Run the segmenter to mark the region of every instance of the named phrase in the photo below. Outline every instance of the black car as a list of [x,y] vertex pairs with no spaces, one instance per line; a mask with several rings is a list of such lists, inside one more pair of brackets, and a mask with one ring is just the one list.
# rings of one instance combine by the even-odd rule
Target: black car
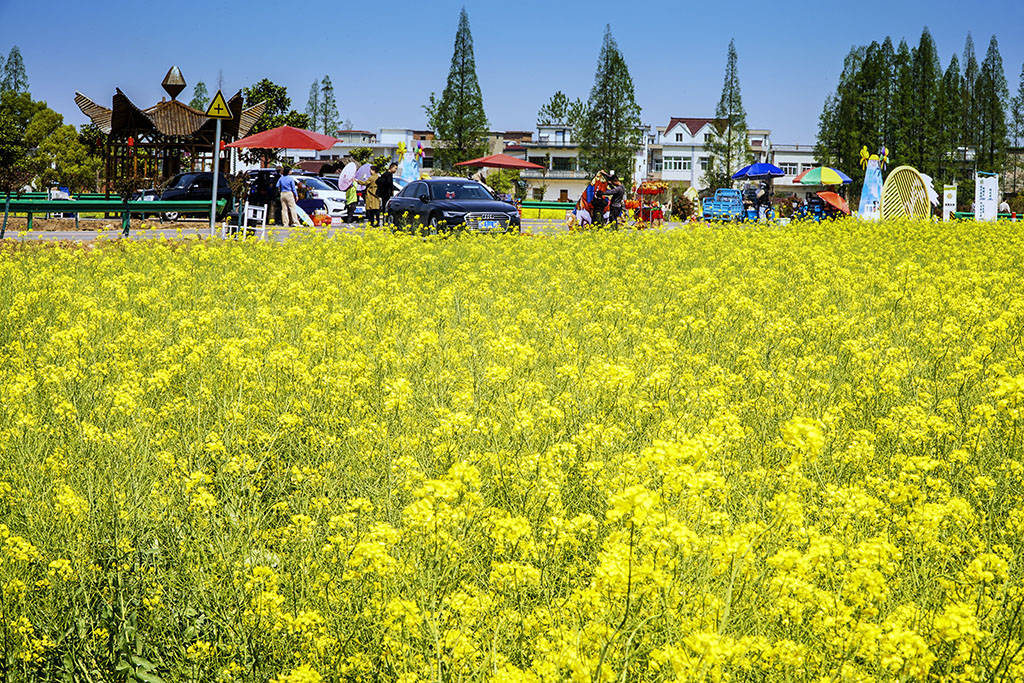
[[480,232],[520,232],[520,218],[517,206],[499,199],[484,185],[470,179],[450,177],[425,179],[412,182],[389,200],[385,209],[395,227],[418,226],[433,232],[463,226],[467,229]]
[[[186,172],[174,176],[166,185],[160,195],[160,200],[209,200],[211,196],[213,175],[211,172]],[[219,218],[231,210],[232,202],[232,192],[227,179],[223,174],[219,174],[217,193],[218,200],[226,200],[225,206],[218,217]],[[163,213],[164,220],[176,220],[180,215],[176,212]]]

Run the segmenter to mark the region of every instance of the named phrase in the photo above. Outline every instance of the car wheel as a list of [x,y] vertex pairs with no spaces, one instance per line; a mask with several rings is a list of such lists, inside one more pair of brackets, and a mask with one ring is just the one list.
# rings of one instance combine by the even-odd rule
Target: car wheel
[[161,215],[162,219],[166,221],[173,222],[177,221],[179,217],[179,212],[166,212]]
[[434,235],[438,234],[441,229],[442,225],[441,221],[436,215],[432,215],[429,221],[428,234]]

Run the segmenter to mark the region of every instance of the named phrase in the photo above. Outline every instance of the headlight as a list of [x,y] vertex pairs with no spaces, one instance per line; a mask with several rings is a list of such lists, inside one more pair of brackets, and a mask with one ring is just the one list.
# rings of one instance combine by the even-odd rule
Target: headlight
[[443,211],[443,216],[447,219],[462,219],[463,215],[463,212],[453,211]]

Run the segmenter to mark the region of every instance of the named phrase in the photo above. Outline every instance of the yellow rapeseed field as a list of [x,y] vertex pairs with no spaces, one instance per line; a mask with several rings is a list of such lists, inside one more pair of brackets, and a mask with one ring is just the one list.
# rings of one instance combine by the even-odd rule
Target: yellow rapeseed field
[[268,243],[120,242],[94,248],[3,245],[0,260],[0,680],[276,681],[967,681],[1024,679],[1024,464],[1024,297],[1020,225],[847,222],[821,226],[689,228],[674,231],[442,239],[374,234]]

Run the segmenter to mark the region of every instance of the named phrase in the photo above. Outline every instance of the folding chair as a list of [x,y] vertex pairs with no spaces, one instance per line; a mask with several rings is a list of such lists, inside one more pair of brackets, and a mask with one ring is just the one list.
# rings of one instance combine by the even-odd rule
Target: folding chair
[[[267,206],[256,204],[250,204],[246,202],[243,208],[239,213],[239,217],[241,225],[236,228],[241,232],[243,239],[247,236],[250,228],[250,220],[254,221],[253,232],[259,236],[261,240],[266,238],[267,228]],[[228,230],[227,220],[222,224],[222,238],[226,238]]]

